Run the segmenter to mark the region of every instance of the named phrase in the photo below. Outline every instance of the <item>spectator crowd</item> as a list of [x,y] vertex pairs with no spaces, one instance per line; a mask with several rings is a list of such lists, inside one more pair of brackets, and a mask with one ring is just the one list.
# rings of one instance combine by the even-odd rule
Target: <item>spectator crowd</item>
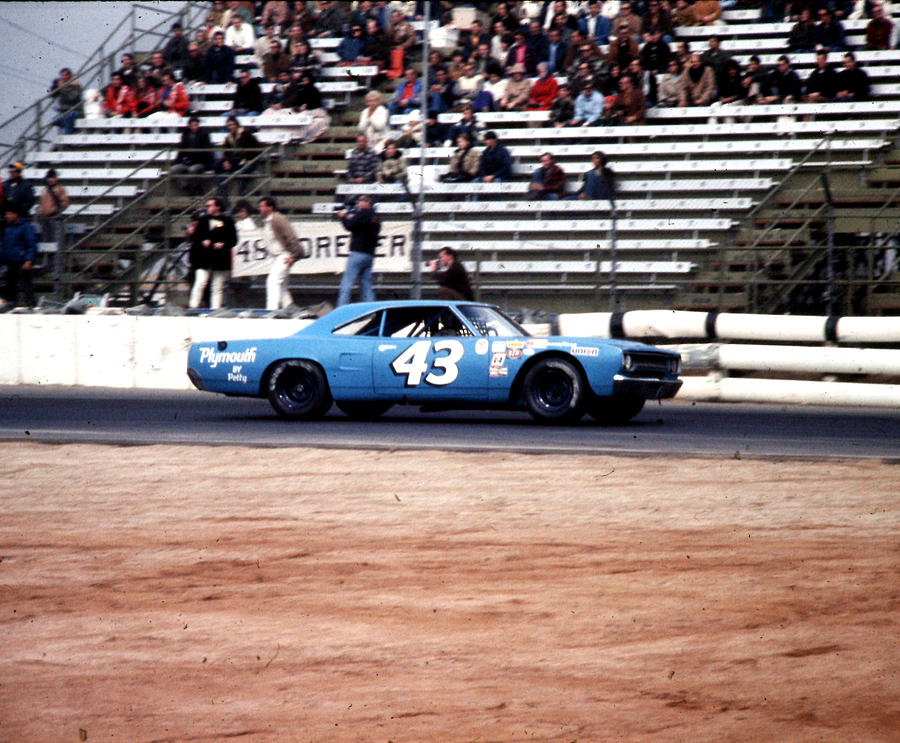
[[[761,20],[791,23],[784,52],[772,69],[765,69],[756,55],[743,66],[722,46],[723,9],[748,5],[737,0],[613,0],[467,3],[472,21],[454,35],[455,46],[433,49],[427,61],[427,90],[412,49],[419,42],[414,22],[422,19],[426,3],[361,0],[357,2],[251,2],[215,0],[197,29],[173,24],[168,37],[144,59],[124,52],[102,91],[85,91],[70,69],[64,67],[51,86],[59,131],[71,135],[79,118],[93,115],[126,120],[151,117],[185,124],[173,170],[186,192],[200,194],[202,173],[251,175],[263,145],[240,117],[304,115],[290,129],[299,141],[313,141],[328,129],[330,119],[319,88],[323,63],[316,40],[334,38],[338,66],[374,65],[373,89],[383,80],[394,81],[387,96],[371,89],[359,118],[357,146],[349,153],[345,179],[350,183],[403,182],[407,171],[403,148],[422,145],[454,147],[446,181],[502,181],[510,176],[512,159],[494,131],[484,131],[475,114],[488,111],[518,112],[547,111],[551,127],[561,128],[644,124],[648,107],[725,106],[797,102],[864,101],[872,95],[869,78],[850,46],[843,23],[850,18],[867,18],[863,50],[896,49],[898,32],[885,1],[824,0],[765,2],[759,10]],[[216,152],[188,91],[193,84],[233,84],[233,96],[225,113],[226,143]],[[544,154],[530,184],[530,198],[551,199],[565,196],[565,174],[550,152]],[[613,197],[614,178],[603,154],[598,152],[579,192],[580,199]],[[461,10],[456,2],[430,2],[430,17],[449,28]],[[700,50],[679,35],[679,29],[695,25],[719,29]],[[48,197],[41,199],[41,214],[61,214],[67,203],[47,178]],[[803,79],[792,66],[791,55],[815,52],[816,66]],[[440,113],[461,112],[461,120],[449,127],[440,123]],[[391,115],[409,114],[402,128],[391,127]],[[208,207],[216,213],[227,206],[227,191],[219,205]],[[218,292],[217,268],[207,279]],[[247,184],[237,178],[239,192]]]

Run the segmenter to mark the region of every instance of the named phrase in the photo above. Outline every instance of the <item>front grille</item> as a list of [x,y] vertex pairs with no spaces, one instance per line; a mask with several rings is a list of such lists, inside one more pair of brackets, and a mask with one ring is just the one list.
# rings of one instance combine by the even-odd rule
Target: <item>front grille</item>
[[623,368],[629,375],[641,377],[663,377],[676,374],[680,371],[680,359],[672,354],[641,351],[628,351],[624,353]]

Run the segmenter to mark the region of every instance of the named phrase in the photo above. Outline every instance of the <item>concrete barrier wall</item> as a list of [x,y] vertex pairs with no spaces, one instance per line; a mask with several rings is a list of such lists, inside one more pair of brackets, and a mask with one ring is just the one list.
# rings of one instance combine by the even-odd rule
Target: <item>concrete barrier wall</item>
[[0,384],[29,384],[95,386],[127,388],[183,389],[192,387],[186,375],[187,353],[191,343],[199,341],[288,336],[306,326],[310,320],[276,320],[197,317],[136,317],[125,315],[52,315],[22,314],[0,316]]

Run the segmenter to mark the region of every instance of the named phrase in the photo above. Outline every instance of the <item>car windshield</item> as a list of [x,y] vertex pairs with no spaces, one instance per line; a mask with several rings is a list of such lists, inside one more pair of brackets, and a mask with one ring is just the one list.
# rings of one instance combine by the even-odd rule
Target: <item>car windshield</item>
[[458,305],[458,309],[473,326],[480,335],[487,336],[498,336],[502,337],[515,336],[529,336],[528,332],[517,323],[496,308],[477,305]]

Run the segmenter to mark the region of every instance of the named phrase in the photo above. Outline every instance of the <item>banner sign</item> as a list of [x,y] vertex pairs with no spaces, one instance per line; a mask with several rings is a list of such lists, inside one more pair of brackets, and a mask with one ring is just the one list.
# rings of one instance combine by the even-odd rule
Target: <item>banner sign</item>
[[[351,236],[338,221],[332,222],[298,222],[292,223],[297,235],[310,257],[296,261],[291,268],[290,274],[301,274],[342,273],[345,267]],[[391,222],[382,224],[372,272],[394,272],[405,273],[411,271],[412,225],[408,222]],[[269,252],[263,230],[258,229],[238,229],[238,242],[233,250],[232,261],[232,275],[236,277],[268,274],[274,258]]]

